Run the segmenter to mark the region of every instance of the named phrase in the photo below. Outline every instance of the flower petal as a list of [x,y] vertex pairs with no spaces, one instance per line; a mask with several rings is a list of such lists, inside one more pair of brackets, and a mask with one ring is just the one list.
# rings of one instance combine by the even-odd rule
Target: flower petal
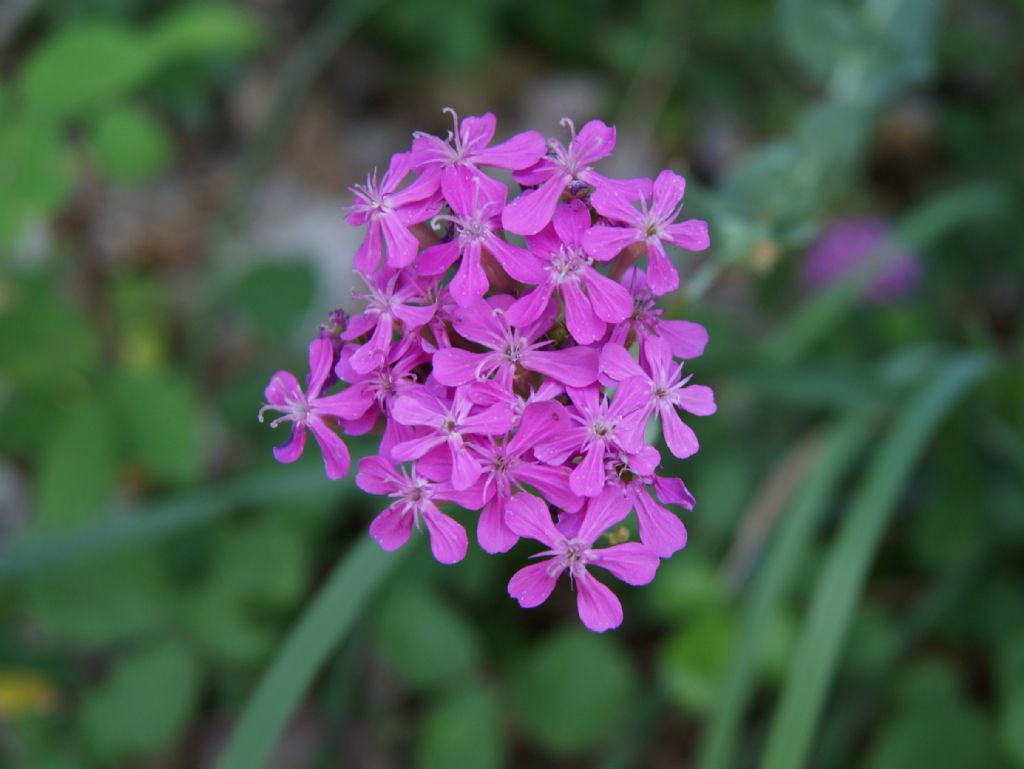
[[693,251],[701,251],[707,249],[710,244],[707,221],[694,219],[670,225],[665,230],[669,242],[678,247]]
[[583,247],[586,253],[598,261],[607,261],[615,257],[625,248],[634,243],[640,242],[642,238],[640,231],[632,227],[621,227],[599,224],[587,230],[583,237]]
[[595,315],[591,302],[576,283],[564,283],[561,288],[561,293],[564,302],[566,326],[574,340],[580,345],[588,345],[602,338],[606,329],[606,324]]
[[651,549],[640,543],[628,542],[594,551],[594,558],[591,563],[608,571],[625,583],[636,586],[647,584],[653,580],[659,564],[659,558]]
[[478,520],[477,531],[477,540],[483,550],[491,554],[507,552],[511,547],[515,545],[519,538],[506,524],[504,518],[504,509],[507,499],[497,495],[484,506]]
[[464,527],[449,516],[441,512],[433,503],[426,502],[420,511],[421,517],[427,528],[430,538],[430,548],[435,559],[442,564],[452,564],[464,560],[469,542]]
[[652,200],[651,211],[658,219],[663,220],[672,214],[683,197],[685,190],[685,178],[667,169],[659,173],[654,182]]
[[388,551],[396,550],[403,546],[408,540],[412,529],[413,516],[405,512],[400,504],[392,504],[375,517],[369,528],[369,533],[380,545],[383,550]]
[[513,575],[508,584],[508,594],[517,601],[522,608],[533,608],[545,602],[552,592],[561,572],[557,571],[553,576],[550,572],[552,564],[549,558],[522,568]]
[[658,556],[666,558],[685,547],[687,539],[687,533],[684,525],[678,517],[654,501],[646,490],[640,490],[636,495],[636,511],[641,541]]
[[684,459],[696,453],[699,448],[699,442],[693,430],[682,421],[672,406],[666,404],[659,409],[664,437],[669,448],[673,455],[680,459]]
[[647,241],[648,263],[648,279],[651,291],[656,295],[663,295],[677,290],[679,286],[679,274],[668,257],[660,240],[651,237]]
[[306,438],[306,429],[304,425],[300,423],[293,423],[290,437],[285,443],[278,445],[273,448],[273,455],[278,462],[285,463],[291,463],[297,460],[303,452]]
[[587,347],[570,347],[561,350],[547,351],[534,350],[522,355],[521,362],[523,368],[543,374],[571,387],[584,388],[597,381],[599,355],[597,350]]
[[604,466],[605,448],[603,442],[594,442],[586,451],[581,462],[572,470],[569,477],[570,487],[574,493],[586,497],[593,497],[600,494],[605,484],[605,470]]
[[622,624],[623,616],[621,603],[612,591],[584,570],[575,580],[575,584],[577,592],[577,607],[579,616],[584,626],[593,631],[599,633],[617,627]]
[[591,545],[598,539],[603,532],[622,521],[629,514],[631,507],[630,501],[619,486],[609,485],[603,489],[599,495],[589,501],[578,535],[583,541]]
[[552,219],[568,178],[568,174],[558,173],[549,178],[539,187],[533,190],[527,190],[507,204],[502,213],[502,227],[510,232],[522,235],[534,235],[542,230]]
[[312,415],[309,420],[309,425],[322,452],[326,475],[329,479],[336,480],[342,478],[347,474],[350,466],[350,454],[343,440],[319,418]]
[[556,529],[547,504],[532,494],[523,492],[515,495],[509,500],[505,508],[505,522],[509,529],[521,537],[533,539],[553,548],[564,538]]

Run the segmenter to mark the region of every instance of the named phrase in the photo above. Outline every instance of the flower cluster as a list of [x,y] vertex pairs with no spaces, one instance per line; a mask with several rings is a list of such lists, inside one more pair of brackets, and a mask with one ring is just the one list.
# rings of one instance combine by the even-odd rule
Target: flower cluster
[[[567,118],[568,145],[530,130],[494,144],[495,118],[491,114],[459,120],[453,111],[454,128],[445,139],[417,132],[409,151],[394,155],[385,173],[352,188],[355,198],[346,220],[366,231],[353,263],[366,289],[354,292],[362,311],[350,317],[336,311],[309,346],[309,372],[304,389],[289,372],[276,372],[267,387],[265,409],[280,412],[273,425],[291,421],[291,438],[274,451],[278,461],[293,462],[302,452],[308,427],[322,452],[327,476],[338,479],[349,471],[350,455],[339,433],[358,435],[381,429],[378,453],[359,460],[356,482],[362,490],[394,500],[372,522],[369,533],[388,551],[405,545],[414,527],[425,527],[435,559],[447,565],[462,560],[468,550],[463,511],[476,511],[476,540],[487,553],[507,552],[520,538],[536,540],[545,548],[511,578],[508,593],[525,608],[545,602],[563,571],[575,587],[580,618],[593,631],[619,626],[623,613],[617,597],[587,570],[598,566],[631,586],[651,582],[660,560],[685,547],[686,529],[667,504],[691,510],[695,501],[679,478],[659,476],[660,453],[649,444],[648,425],[659,423],[671,454],[684,459],[698,451],[698,438],[680,415],[709,415],[716,409],[711,389],[690,382],[681,362],[701,355],[708,337],[702,326],[663,318],[655,297],[677,290],[680,278],[666,252],[666,243],[696,252],[710,245],[705,221],[679,219],[685,179],[667,169],[651,179],[610,180],[593,167],[615,149],[615,129],[594,119],[577,131]],[[485,171],[506,168],[522,190],[510,201],[507,186]],[[626,542],[620,523],[635,511],[640,542]]]

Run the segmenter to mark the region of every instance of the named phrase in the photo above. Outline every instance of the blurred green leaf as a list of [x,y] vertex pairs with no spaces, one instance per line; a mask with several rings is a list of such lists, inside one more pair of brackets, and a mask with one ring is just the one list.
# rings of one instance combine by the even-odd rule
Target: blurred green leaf
[[110,418],[101,404],[88,402],[82,404],[68,415],[52,436],[44,452],[37,482],[37,513],[32,525],[33,536],[69,527],[91,519],[108,503],[116,487],[118,470]]
[[16,386],[53,387],[55,382],[67,384],[92,374],[99,365],[100,341],[90,321],[68,298],[57,293],[53,285],[55,281],[51,275],[41,275],[12,282],[13,301],[0,312],[0,369]]
[[778,30],[785,50],[809,75],[824,79],[841,56],[848,53],[857,43],[859,30],[853,11],[848,5],[834,0],[780,0],[776,3]]
[[108,760],[153,754],[173,744],[187,725],[197,704],[200,691],[200,671],[187,651],[173,642],[165,642],[140,650],[118,660],[112,672],[85,701],[81,713],[81,728],[83,735],[96,753]]
[[108,408],[116,418],[124,437],[128,458],[136,461],[158,481],[173,484],[184,484],[194,481],[201,472],[204,460],[200,424],[200,406],[189,384],[174,373],[152,370],[119,373],[110,383]]
[[166,168],[171,158],[173,150],[171,140],[160,123],[145,111],[136,107],[122,106],[102,111],[98,114],[91,128],[90,141],[93,159],[102,173],[114,181],[139,182],[158,174]]
[[999,738],[1007,753],[1018,767],[1024,767],[1024,626],[1001,639],[996,660],[996,675],[1000,697],[1000,707],[998,719]]
[[159,630],[167,625],[171,616],[171,592],[154,550],[122,554],[62,572],[37,578],[26,585],[27,608],[31,621],[40,627],[46,635],[64,641],[90,645],[108,644]]
[[636,701],[638,684],[633,662],[614,637],[591,634],[580,628],[565,628],[535,642],[525,659],[512,674],[510,684],[510,701],[522,729],[531,740],[553,753],[560,754],[574,753],[596,748],[612,739],[616,733],[616,727],[628,716]]
[[211,571],[199,582],[197,595],[190,594],[183,608],[189,630],[209,652],[231,661],[254,661],[268,652],[275,635],[273,617],[267,610],[290,607],[305,587],[308,570],[308,556],[304,544],[295,530],[271,515],[230,527],[223,535],[216,547]]
[[24,226],[34,219],[45,220],[62,205],[71,191],[75,178],[72,158],[65,145],[56,122],[45,116],[23,113],[0,122],[0,247],[13,244],[23,233]]
[[692,617],[676,632],[667,639],[659,654],[658,675],[668,694],[683,711],[690,713],[702,713],[708,709],[723,673],[729,649],[734,637],[735,623],[729,615],[721,611],[708,611]]
[[761,765],[767,769],[792,769],[805,766],[821,713],[870,564],[908,477],[930,437],[957,399],[991,367],[987,355],[975,353],[959,355],[940,367],[920,393],[914,396],[903,410],[889,437],[879,446],[863,482],[851,502],[819,580],[770,731]]
[[127,27],[110,21],[91,20],[65,26],[29,54],[20,70],[20,88],[30,110],[61,116],[74,116],[103,105],[130,92],[149,75],[153,58],[144,38]]
[[217,764],[217,769],[259,769],[327,658],[345,638],[374,591],[400,561],[401,553],[383,553],[373,539],[365,538],[342,556],[322,587],[294,626],[248,702]]
[[1005,765],[997,755],[992,727],[978,708],[954,699],[923,702],[913,708],[889,716],[882,723],[881,732],[872,747],[864,764],[865,769],[907,769],[911,767],[927,767],[931,769],[998,769]]
[[431,708],[424,718],[417,741],[416,762],[418,769],[499,769],[506,765],[506,746],[502,728],[499,702],[493,691],[475,686],[452,693]]
[[256,266],[243,277],[230,293],[230,300],[257,333],[269,339],[281,339],[287,337],[297,322],[309,307],[315,290],[315,275],[311,266],[305,262],[293,260],[267,262]]
[[248,52],[259,46],[265,37],[262,23],[257,16],[243,8],[223,3],[186,3],[175,7],[160,19],[149,32],[147,42],[160,62],[172,62],[193,58],[234,56]]
[[425,688],[455,684],[473,670],[479,663],[481,655],[479,638],[473,625],[449,606],[434,592],[424,586],[399,588],[387,596],[381,609],[377,627],[377,648],[388,667],[406,684],[413,687]]

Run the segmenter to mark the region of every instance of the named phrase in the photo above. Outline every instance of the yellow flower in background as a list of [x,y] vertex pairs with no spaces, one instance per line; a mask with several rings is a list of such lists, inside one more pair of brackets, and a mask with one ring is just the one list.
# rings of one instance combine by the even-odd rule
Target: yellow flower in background
[[11,720],[30,715],[43,715],[52,711],[57,701],[57,691],[48,678],[38,673],[28,670],[0,670],[0,720]]

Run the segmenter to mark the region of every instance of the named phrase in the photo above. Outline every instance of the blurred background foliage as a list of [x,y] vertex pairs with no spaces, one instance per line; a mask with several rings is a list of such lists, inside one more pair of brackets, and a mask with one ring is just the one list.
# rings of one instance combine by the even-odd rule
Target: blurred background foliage
[[[588,0],[322,0],[177,3],[170,0],[3,0],[0,24],[0,764],[21,769],[224,767],[322,767],[500,769],[505,767],[939,769],[1024,767],[1024,158],[1024,4],[1013,0],[732,0],[728,3]],[[365,523],[381,503],[323,478],[316,459],[283,468],[269,460],[275,436],[255,422],[264,383],[275,368],[301,367],[305,341],[330,308],[345,303],[356,236],[341,222],[347,187],[406,143],[412,129],[443,130],[442,105],[470,114],[494,110],[505,133],[528,125],[554,134],[559,116],[615,120],[620,144],[609,174],[650,174],[666,164],[688,175],[688,212],[710,219],[713,247],[705,258],[679,264],[688,277],[669,311],[707,324],[712,344],[694,366],[718,394],[719,414],[700,423],[701,454],[670,466],[698,496],[687,549],[663,565],[652,587],[625,594],[627,622],[620,632],[595,637],[577,627],[568,592],[545,608],[523,613],[503,593],[517,556],[438,567],[418,541],[404,554],[384,557],[366,542]],[[835,218],[866,214],[889,220],[895,241],[919,256],[923,277],[913,293],[884,304],[862,299],[885,263],[879,250],[846,280],[808,294],[797,279],[806,250]]]

